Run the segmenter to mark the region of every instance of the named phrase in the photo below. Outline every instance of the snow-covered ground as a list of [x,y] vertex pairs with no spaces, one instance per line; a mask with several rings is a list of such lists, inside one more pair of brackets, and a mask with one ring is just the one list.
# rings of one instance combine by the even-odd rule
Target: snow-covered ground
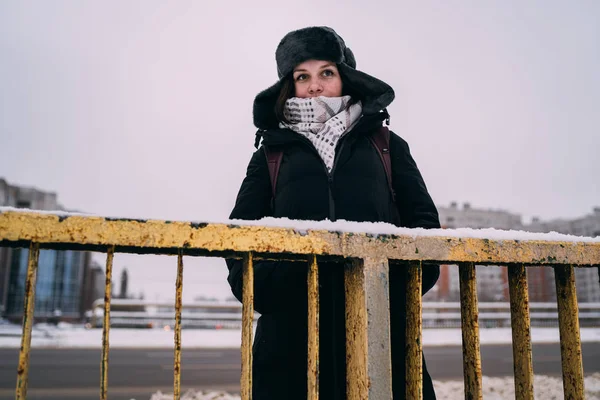
[[[32,348],[101,348],[102,340],[102,329],[86,329],[82,326],[62,323],[57,326],[45,324],[38,324],[34,326],[32,337]],[[111,348],[171,348],[174,343],[174,334],[173,330],[153,329],[120,329],[111,329],[109,342]],[[218,330],[200,329],[183,329],[182,334],[182,348],[236,348],[241,346],[241,331],[236,329],[222,329]],[[462,345],[461,329],[455,328],[447,329],[423,329],[423,342],[425,346]],[[21,326],[14,324],[5,324],[0,324],[0,348],[16,348],[20,347]],[[510,344],[512,336],[510,328],[480,329],[480,344]],[[558,328],[534,328],[531,333],[533,343],[556,343],[560,341]],[[580,328],[582,342],[600,342],[600,328]]]
[[[32,348],[101,348],[102,329],[86,329],[82,326],[62,323],[57,326],[42,324],[35,325],[32,337]],[[173,330],[151,329],[112,329],[110,335],[110,348],[172,348],[174,340]],[[182,348],[239,348],[241,340],[241,330],[218,330],[184,329],[182,333]],[[484,398],[492,400],[514,398],[514,383],[512,378],[497,378],[483,377]],[[423,334],[423,346],[461,345],[461,329],[424,329]],[[534,385],[535,399],[562,399],[562,379],[536,375]],[[9,324],[4,321],[0,326],[0,347],[17,349],[20,345],[21,325]],[[434,381],[438,398],[449,399],[464,399],[462,381]],[[482,344],[511,344],[511,328],[480,329],[480,339]],[[532,328],[532,342],[537,343],[559,343],[559,328]],[[240,396],[217,392],[197,392],[189,391],[181,400],[237,400]],[[600,399],[600,372],[585,377],[586,399]],[[581,338],[583,342],[600,342],[600,328],[581,328]],[[150,400],[161,400],[172,399],[172,394],[155,393]]]
[[[514,399],[514,382],[512,378],[497,378],[483,377],[483,398],[487,400]],[[563,390],[562,381],[558,378],[539,375],[534,377],[534,399],[541,400],[563,399]],[[460,400],[464,399],[464,390],[463,382],[459,381],[450,381],[446,382],[434,381],[434,385],[436,389],[436,394],[438,398],[448,400]],[[182,398],[182,400],[240,400],[239,396],[221,392],[200,392],[188,391]],[[585,398],[588,400],[600,400],[600,373],[596,373],[585,378]],[[152,396],[150,400],[169,400],[173,398],[173,394],[163,394],[159,392]]]
[[[44,324],[39,324],[34,327],[32,334],[32,348],[102,348],[102,329],[86,329],[82,326],[65,324],[55,326]],[[125,329],[119,328],[110,330],[109,343],[111,348],[172,348],[174,344],[174,334],[173,330],[153,329]],[[182,333],[182,342],[183,348],[233,348],[240,347],[241,341],[241,330],[228,330],[184,329]],[[0,325],[0,348],[20,348],[21,334],[21,327],[17,325]]]

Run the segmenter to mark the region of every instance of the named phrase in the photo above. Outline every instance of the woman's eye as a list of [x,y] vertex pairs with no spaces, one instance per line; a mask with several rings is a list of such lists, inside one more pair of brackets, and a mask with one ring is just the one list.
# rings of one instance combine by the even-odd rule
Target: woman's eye
[[301,74],[296,77],[296,81],[301,81],[306,79],[307,77],[307,75],[305,74]]
[[326,77],[329,77],[334,75],[334,72],[331,70],[327,70],[323,71],[322,75]]

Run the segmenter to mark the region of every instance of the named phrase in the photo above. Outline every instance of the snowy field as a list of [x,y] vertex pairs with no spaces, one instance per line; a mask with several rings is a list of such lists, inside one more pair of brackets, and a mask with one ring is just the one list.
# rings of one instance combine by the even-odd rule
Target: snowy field
[[[101,348],[102,338],[102,329],[86,329],[82,326],[62,323],[57,326],[45,324],[35,324],[32,335],[32,348]],[[110,330],[110,348],[171,348],[174,344],[174,334],[173,330],[151,329],[130,329],[116,328]],[[239,348],[241,343],[241,331],[236,329],[211,330],[207,329],[183,329],[182,334],[182,348]],[[423,346],[437,346],[462,345],[461,330],[457,328],[448,329],[423,329]],[[0,348],[20,348],[21,326],[16,324],[0,323]],[[480,329],[480,338],[481,344],[510,344],[512,336],[510,328]],[[534,328],[531,333],[533,343],[559,343],[559,332],[557,327],[551,328]],[[580,328],[582,342],[600,342],[600,328]]]

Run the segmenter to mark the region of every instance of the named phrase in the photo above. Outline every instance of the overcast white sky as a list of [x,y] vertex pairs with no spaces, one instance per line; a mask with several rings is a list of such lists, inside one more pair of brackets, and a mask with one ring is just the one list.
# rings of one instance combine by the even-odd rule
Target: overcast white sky
[[[582,216],[600,204],[600,2],[596,1],[418,1],[236,1],[84,1],[21,2],[6,0],[0,4],[0,175],[12,184],[31,186],[58,193],[60,202],[68,208],[98,214],[184,220],[222,220],[228,216],[253,149],[252,100],[257,93],[277,80],[274,51],[283,34],[310,25],[328,25],[336,29],[356,55],[358,68],[387,82],[396,90],[396,99],[389,108],[392,129],[407,140],[437,205],[469,201],[474,207],[499,208],[545,219]],[[121,256],[116,259],[116,274],[127,264],[134,293],[145,290],[150,298],[174,285],[175,260],[171,258]],[[222,260],[186,260],[185,298],[190,299],[199,293],[228,296]]]

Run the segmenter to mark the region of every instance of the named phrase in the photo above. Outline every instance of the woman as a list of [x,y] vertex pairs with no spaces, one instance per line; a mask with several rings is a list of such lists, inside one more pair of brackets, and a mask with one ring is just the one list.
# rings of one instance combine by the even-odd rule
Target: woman
[[[357,70],[354,55],[337,33],[328,27],[310,27],[288,33],[281,41],[276,51],[279,82],[257,95],[254,102],[254,123],[258,128],[256,148],[262,138],[262,146],[253,155],[230,218],[252,220],[267,216],[306,220],[340,219],[352,221],[386,222],[407,227],[439,228],[438,214],[405,141],[393,133],[390,138],[392,193],[381,157],[370,138],[389,118],[386,108],[395,97],[392,88],[384,82]],[[255,309],[260,313],[253,350],[253,396],[254,400],[275,399],[305,399],[307,387],[307,263],[262,261],[255,263]],[[346,399],[344,292],[343,266],[338,263],[321,263],[319,275],[320,297],[320,399]],[[393,389],[395,399],[405,398],[405,268],[390,269],[390,293]],[[240,261],[228,260],[229,282],[235,297],[242,300],[242,265]],[[267,163],[267,152],[278,152],[283,154],[274,190]],[[434,285],[439,275],[439,266],[425,266],[423,270],[423,294]],[[424,399],[435,399],[432,383],[424,364]]]

